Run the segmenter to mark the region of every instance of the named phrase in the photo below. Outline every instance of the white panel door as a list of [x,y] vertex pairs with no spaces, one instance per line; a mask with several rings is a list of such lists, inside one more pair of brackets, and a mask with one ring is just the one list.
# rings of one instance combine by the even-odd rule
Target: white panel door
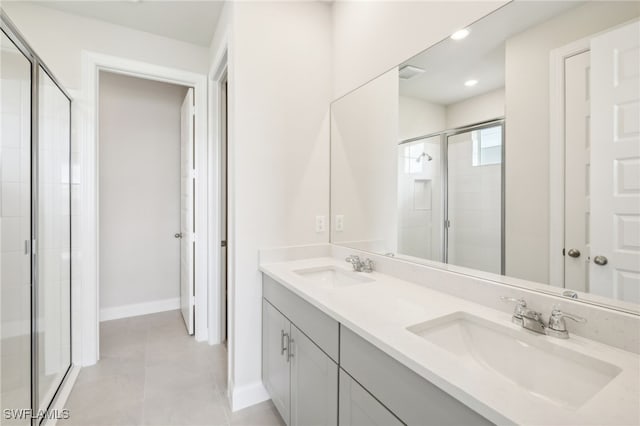
[[194,334],[194,254],[195,242],[194,215],[195,195],[194,190],[195,184],[194,163],[194,96],[193,89],[189,87],[181,108],[181,192],[180,245],[180,287],[181,311],[189,334]]
[[580,291],[588,291],[589,228],[589,189],[588,185],[590,161],[590,108],[589,93],[590,51],[566,58],[565,65],[565,189],[565,227],[564,288]]
[[630,302],[640,303],[640,22],[637,21],[594,38],[591,43],[592,136],[591,141],[591,258],[590,271],[591,291],[598,294]]

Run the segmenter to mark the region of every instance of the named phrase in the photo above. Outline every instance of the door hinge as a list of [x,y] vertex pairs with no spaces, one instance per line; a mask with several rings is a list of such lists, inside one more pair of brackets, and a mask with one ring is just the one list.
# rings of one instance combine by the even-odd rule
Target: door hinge
[[196,169],[192,169],[190,172],[190,176],[192,179],[196,179],[197,177],[197,173]]
[[226,240],[222,240],[221,243],[221,247],[227,247],[227,242]]
[[450,220],[445,220],[444,224],[445,228],[450,228],[451,224]]
[[565,256],[566,255],[565,251],[566,251],[564,247],[562,250],[562,256]]

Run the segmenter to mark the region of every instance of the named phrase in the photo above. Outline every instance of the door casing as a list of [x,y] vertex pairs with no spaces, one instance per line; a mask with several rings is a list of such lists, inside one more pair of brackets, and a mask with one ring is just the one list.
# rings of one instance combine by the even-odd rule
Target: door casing
[[208,313],[209,309],[207,294],[210,283],[209,277],[208,188],[209,163],[207,156],[208,145],[207,132],[207,76],[186,71],[108,55],[85,51],[82,57],[82,110],[75,110],[72,118],[74,136],[80,138],[80,145],[83,153],[81,163],[81,180],[83,184],[80,205],[81,234],[80,247],[83,254],[80,280],[72,285],[72,291],[79,296],[79,308],[73,314],[73,359],[83,366],[94,365],[99,358],[99,268],[98,243],[99,239],[98,224],[98,148],[99,140],[97,131],[98,105],[98,75],[101,70],[180,85],[193,87],[195,95],[196,205],[196,237],[197,241],[195,253],[195,309],[196,341],[209,341]]

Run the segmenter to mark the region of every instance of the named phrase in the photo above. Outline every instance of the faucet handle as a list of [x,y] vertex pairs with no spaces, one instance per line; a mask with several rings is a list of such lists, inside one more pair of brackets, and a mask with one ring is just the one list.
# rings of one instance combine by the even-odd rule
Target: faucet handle
[[503,296],[499,296],[502,301],[515,303],[516,305],[513,312],[512,321],[514,323],[523,326],[523,317],[527,310],[527,305],[526,301],[522,298],[516,298]]
[[363,271],[368,273],[373,272],[375,263],[374,262],[374,261],[368,258],[364,260],[363,265]]
[[360,260],[359,256],[355,255],[350,255],[344,259],[348,263],[352,263],[357,262]]
[[567,318],[580,323],[585,323],[588,321],[584,318],[573,314],[569,314],[561,311],[560,306],[561,305],[556,304],[553,308],[550,321],[550,323],[552,319],[555,320],[560,320],[564,318]]
[[547,334],[557,338],[567,339],[569,335],[566,325],[565,318],[567,318],[580,323],[584,323],[588,321],[585,318],[575,315],[562,312],[559,305],[554,305],[553,309],[548,322]]

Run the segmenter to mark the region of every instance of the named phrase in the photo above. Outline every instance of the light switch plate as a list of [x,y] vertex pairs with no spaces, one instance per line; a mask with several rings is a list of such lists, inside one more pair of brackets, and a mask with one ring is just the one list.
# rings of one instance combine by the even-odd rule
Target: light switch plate
[[325,216],[316,216],[315,229],[316,233],[320,233],[325,231]]
[[344,215],[336,215],[335,218],[335,230],[338,232],[340,232],[344,230]]

